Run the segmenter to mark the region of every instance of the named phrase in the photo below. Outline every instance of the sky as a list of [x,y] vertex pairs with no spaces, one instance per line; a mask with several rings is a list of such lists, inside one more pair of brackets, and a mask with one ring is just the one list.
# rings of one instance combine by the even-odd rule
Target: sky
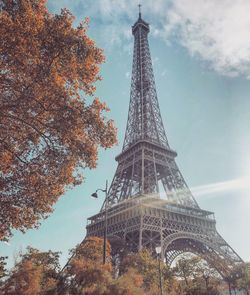
[[[170,145],[178,154],[176,161],[184,177],[201,208],[215,212],[218,231],[234,250],[246,261],[250,261],[250,143],[250,22],[249,14],[250,6],[249,0],[153,0],[142,0],[142,18],[150,24],[149,40],[159,102],[163,121]],[[97,169],[84,171],[85,180],[83,184],[67,192],[56,204],[53,214],[42,222],[39,229],[26,231],[25,235],[16,231],[9,243],[0,243],[0,254],[9,256],[8,266],[12,265],[19,251],[24,251],[28,245],[43,250],[61,251],[61,265],[65,264],[68,257],[68,251],[84,239],[87,218],[100,211],[104,196],[100,194],[98,199],[94,199],[89,196],[98,188],[104,188],[106,179],[111,183],[116,167],[115,157],[121,151],[126,124],[129,101],[133,39],[131,27],[138,18],[137,1],[127,0],[48,0],[48,8],[51,13],[59,13],[62,8],[68,8],[76,17],[75,26],[86,17],[90,17],[89,34],[96,42],[97,46],[104,49],[106,61],[101,67],[102,81],[97,83],[97,95],[111,107],[108,117],[113,119],[118,129],[118,144],[108,151],[100,150]]]

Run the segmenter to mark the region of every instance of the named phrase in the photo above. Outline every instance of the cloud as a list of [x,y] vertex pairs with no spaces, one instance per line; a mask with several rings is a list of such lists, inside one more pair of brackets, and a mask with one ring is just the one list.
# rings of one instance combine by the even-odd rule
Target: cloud
[[[145,20],[151,23],[151,30],[153,38],[160,38],[166,41],[167,44],[180,44],[187,49],[190,55],[197,57],[201,60],[206,62],[208,67],[223,75],[234,77],[242,75],[250,79],[250,19],[249,15],[250,7],[250,0],[181,0],[143,0],[142,3],[142,13]],[[126,0],[120,0],[119,2],[114,0],[75,0],[72,4],[72,1],[66,0],[57,1],[53,0],[49,0],[50,7],[66,6],[79,16],[77,17],[82,19],[86,16],[90,16],[92,20],[90,25],[96,21],[100,26],[101,32],[103,39],[109,47],[115,47],[119,46],[124,49],[127,43],[132,41],[131,34],[131,27],[138,15],[137,5],[140,1]]]
[[164,77],[167,75],[167,70],[165,69],[161,72],[161,76]]
[[249,76],[250,72],[250,17],[249,19],[250,4],[250,0],[212,0],[208,1],[204,0],[175,0],[166,15],[165,37],[175,36],[184,47],[186,47],[191,55],[195,55],[208,62],[211,67],[218,72],[225,75],[235,77],[233,76],[244,75]]
[[125,75],[126,79],[129,79],[130,77],[130,72],[126,72]]
[[[197,200],[201,199],[211,199],[218,198],[221,194],[221,196],[225,196],[225,194],[236,192],[239,200],[240,197],[240,203],[244,200],[244,206],[247,204],[248,209],[250,205],[250,175],[246,175],[239,178],[229,180],[220,182],[213,183],[192,187],[190,189],[191,192]],[[184,194],[185,197],[186,189],[185,190],[181,190],[173,192],[168,192],[167,195],[169,199],[175,199],[176,193]],[[165,191],[162,186],[160,189],[160,197],[165,200],[166,196]]]
[[250,192],[250,176],[244,176],[244,177],[227,181],[209,184],[195,187],[191,188],[192,193],[197,197],[203,196],[207,196],[211,197],[218,196],[218,193],[222,193],[235,191],[239,192],[240,191],[246,192]]

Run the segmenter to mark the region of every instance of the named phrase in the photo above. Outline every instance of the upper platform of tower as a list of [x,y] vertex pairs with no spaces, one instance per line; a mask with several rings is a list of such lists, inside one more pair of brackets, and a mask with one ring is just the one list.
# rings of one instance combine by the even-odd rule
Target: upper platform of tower
[[150,31],[149,24],[143,20],[141,16],[141,12],[139,12],[139,16],[138,19],[132,27],[132,32],[134,35],[136,31],[140,28],[141,28],[147,32],[148,33]]

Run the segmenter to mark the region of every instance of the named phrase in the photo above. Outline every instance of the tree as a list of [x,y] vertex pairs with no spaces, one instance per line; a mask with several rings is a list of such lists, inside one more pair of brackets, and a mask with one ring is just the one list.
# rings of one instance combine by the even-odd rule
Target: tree
[[14,267],[11,272],[9,277],[6,281],[3,286],[4,294],[7,295],[17,294],[22,295],[29,295],[38,294],[49,295],[55,294],[57,284],[59,268],[59,252],[54,252],[50,251],[46,252],[42,252],[34,248],[28,247],[26,253],[20,255],[19,260]]
[[197,256],[187,254],[183,255],[178,259],[174,268],[175,275],[179,278],[180,286],[186,295],[215,295],[219,294],[217,288],[220,282],[220,278],[218,272],[214,269],[209,266],[204,260]]
[[108,287],[112,281],[111,249],[109,242],[107,245],[107,251],[106,253],[108,262],[104,265],[102,261],[103,245],[103,239],[96,237],[88,237],[79,245],[71,251],[72,257],[68,263],[62,274],[62,278],[60,282],[61,285],[58,285],[58,294],[73,294],[77,295],[84,294],[89,295],[106,294]]
[[143,283],[143,277],[138,271],[138,270],[132,267],[128,267],[118,278],[114,278],[114,273],[111,256],[111,247],[108,241],[107,246],[107,263],[103,265],[102,255],[103,253],[103,239],[96,237],[88,237],[71,252],[71,258],[61,273],[61,279],[58,287],[57,294],[78,295],[105,295],[142,295],[146,294],[145,291],[142,287]]
[[189,287],[191,279],[194,278],[195,278],[196,268],[196,267],[200,260],[198,257],[194,256],[182,256],[177,262],[176,266],[174,270],[177,276],[184,280],[186,286]]
[[8,258],[6,257],[0,257],[0,294],[2,294],[1,291],[1,287],[3,284],[3,279],[7,276],[7,272],[5,267],[6,265],[6,261],[4,261]]
[[0,33],[1,37],[0,52],[0,160],[1,166],[0,184],[1,188],[0,203],[0,240],[6,239],[11,233],[12,228],[24,231],[29,228],[39,225],[39,220],[48,216],[52,211],[52,206],[64,192],[68,188],[80,183],[82,179],[81,175],[82,169],[87,167],[92,168],[96,167],[98,147],[109,148],[116,142],[116,130],[111,120],[107,120],[102,113],[108,111],[108,107],[97,98],[93,98],[95,91],[95,82],[101,79],[99,72],[99,66],[104,60],[103,53],[87,35],[88,19],[81,23],[77,28],[72,27],[74,18],[65,8],[59,15],[52,15],[47,10],[45,0],[0,0]]
[[107,294],[108,295],[114,295],[112,294],[121,295],[144,295],[145,293],[144,289],[142,287],[143,283],[143,279],[142,275],[138,273],[138,271],[133,268],[128,268],[128,270],[122,275],[115,280],[111,284],[108,289]]
[[[120,270],[122,274],[126,273],[131,268],[135,269],[137,273],[141,275],[143,279],[143,284],[142,286],[147,294],[154,295],[159,295],[159,273],[158,262],[151,254],[146,248],[137,253],[131,253],[126,256],[121,263]],[[168,266],[161,261],[161,267],[163,286],[164,290],[169,294],[173,294],[175,288],[175,284],[173,276]]]
[[4,277],[6,276],[6,268],[5,270],[6,263],[5,261],[7,257],[0,257],[0,280]]
[[250,263],[242,263],[239,265],[235,266],[231,273],[231,274],[228,279],[230,280],[232,287],[241,290],[243,290],[246,295],[249,295],[250,293]]
[[250,293],[250,263],[245,263],[242,270],[242,276],[239,281],[238,284],[239,288],[245,291],[246,294],[249,295]]

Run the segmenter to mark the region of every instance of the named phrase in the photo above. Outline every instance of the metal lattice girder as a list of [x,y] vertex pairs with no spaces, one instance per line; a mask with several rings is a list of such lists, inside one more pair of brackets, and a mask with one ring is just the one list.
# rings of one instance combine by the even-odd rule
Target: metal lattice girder
[[193,197],[188,187],[175,162],[175,158],[178,154],[170,148],[166,135],[162,120],[157,96],[151,59],[148,41],[149,25],[139,17],[132,29],[134,37],[134,47],[133,64],[131,86],[130,101],[127,125],[122,153],[117,156],[118,166],[109,191],[107,202],[112,205],[134,196],[147,193],[164,194],[166,198],[174,202],[185,205],[198,208],[198,204]]
[[[108,238],[117,237],[124,241],[124,245],[131,251],[137,251],[145,247],[153,251],[157,245],[161,245],[163,250],[163,254],[169,264],[180,254],[186,252],[191,252],[199,255],[206,260],[219,271],[222,276],[226,277],[234,265],[242,263],[242,260],[217,232],[213,213],[205,210],[193,208],[171,203],[168,201],[157,198],[153,195],[144,195],[121,202],[108,209]],[[89,218],[89,223],[87,227],[87,236],[103,236],[105,212],[102,211],[96,215]]]
[[148,42],[149,25],[141,19],[141,13],[138,20],[132,28],[134,39],[134,51],[129,112],[125,137],[122,152],[116,158],[118,165],[106,199],[100,212],[90,218],[87,227],[87,236],[103,236],[105,221],[105,213],[107,213],[107,233],[110,241],[120,240],[120,244],[132,251],[137,251],[145,247],[153,251],[155,247],[161,245],[163,250],[163,255],[170,264],[177,255],[188,251],[199,255],[216,268],[224,277],[228,276],[233,266],[242,262],[242,260],[217,232],[213,213],[200,209],[185,181],[175,161],[177,153],[170,148],[162,122],[157,96]]
[[158,102],[151,59],[147,36],[149,31],[149,25],[140,18],[139,18],[132,30],[135,40],[134,45],[133,64],[131,86],[130,102],[127,126],[123,148],[123,151],[138,141],[144,139],[169,148],[167,139],[163,125]]
[[[169,148],[163,147],[149,141],[141,140],[136,143],[115,158],[118,162],[118,166],[109,191],[107,200],[110,206],[127,199],[142,194],[149,194],[153,193],[159,196],[161,192],[164,198],[176,203],[196,208],[200,208],[199,207],[187,185],[174,159],[177,154]],[[161,186],[162,191],[159,190]],[[103,208],[106,207],[104,203]]]

